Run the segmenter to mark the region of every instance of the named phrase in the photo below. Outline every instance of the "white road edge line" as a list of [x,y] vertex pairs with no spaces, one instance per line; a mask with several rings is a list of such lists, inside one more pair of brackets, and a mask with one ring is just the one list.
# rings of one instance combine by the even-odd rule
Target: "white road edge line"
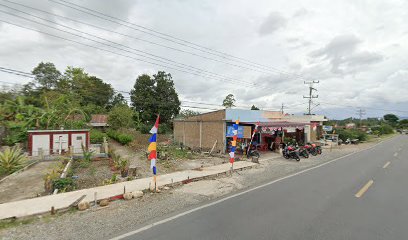
[[385,164],[383,167],[383,169],[387,168],[390,164],[392,162],[389,161],[386,163]]
[[329,161],[316,166],[305,169],[295,173],[275,180],[246,190],[229,196],[207,204],[198,207],[181,213],[176,215],[147,225],[141,228],[110,239],[111,240],[119,240],[133,235],[149,229],[153,227],[173,220],[183,216],[211,206],[225,201],[230,199],[250,192],[281,181],[301,174],[321,167],[336,161],[358,153],[371,149],[393,138],[393,137],[387,139],[372,146],[343,156]]
[[398,156],[398,152],[396,152],[395,154],[394,152],[394,157],[397,157]]

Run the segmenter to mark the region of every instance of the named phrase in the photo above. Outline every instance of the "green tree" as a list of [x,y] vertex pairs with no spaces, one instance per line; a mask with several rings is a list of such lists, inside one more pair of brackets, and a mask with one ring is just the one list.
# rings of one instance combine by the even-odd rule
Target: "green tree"
[[133,118],[134,112],[131,108],[126,105],[117,105],[112,109],[108,116],[108,123],[109,125],[112,129],[127,128],[133,127]]
[[383,119],[389,124],[394,127],[397,125],[399,119],[396,115],[392,114],[387,114],[383,116]]
[[251,110],[261,110],[259,108],[254,105],[252,105]]
[[167,123],[179,113],[180,109],[180,103],[171,75],[161,71],[154,75],[153,78],[145,74],[142,75],[137,78],[134,87],[131,91],[131,102],[132,106],[139,115],[140,118],[143,123],[153,122],[159,113],[160,115],[161,123]]
[[24,85],[23,86],[22,93],[26,98],[25,100],[27,104],[31,104],[38,107],[42,107],[42,95],[47,92],[56,89],[62,76],[60,72],[56,68],[54,64],[49,62],[41,62],[32,70],[32,74],[35,76],[34,80]]
[[70,94],[75,96],[80,102],[81,106],[85,106],[91,104],[104,107],[104,108],[108,107],[110,101],[114,94],[114,90],[111,85],[104,82],[100,79],[94,76],[90,76],[81,68],[68,67],[64,74],[64,78],[59,84],[59,90],[65,94]]
[[131,91],[131,104],[135,111],[139,113],[140,118],[144,123],[152,119],[155,114],[157,114],[157,109],[158,111],[156,100],[155,84],[155,80],[148,75],[144,74],[138,77],[135,82],[134,87]]
[[223,101],[222,105],[227,108],[230,108],[235,107],[235,102],[236,102],[235,98],[233,94],[228,94],[224,100]]
[[201,113],[193,110],[188,109],[184,109],[182,110],[181,110],[177,117],[181,118],[185,118],[198,115]]
[[[157,74],[153,75],[154,79],[156,83],[156,91],[157,100],[156,100],[158,108],[157,113],[160,114],[160,118],[162,123],[167,123],[177,115],[180,111],[180,106],[181,104],[179,100],[178,95],[175,89],[171,74],[169,73],[166,74],[164,71],[159,71]],[[156,117],[155,113],[150,120],[154,121]]]
[[10,101],[14,100],[15,99],[20,95],[18,91],[11,90],[7,89],[0,89],[0,104],[2,104],[6,102],[7,100]]
[[114,95],[111,100],[109,104],[109,109],[110,109],[115,106],[118,105],[128,105],[128,104],[124,97],[121,93],[118,93]]
[[404,120],[400,120],[398,124],[399,127],[404,129],[408,128],[408,119],[402,119]]
[[54,89],[57,85],[57,84],[61,77],[61,74],[57,69],[53,63],[47,62],[46,63],[42,62],[38,64],[38,66],[33,69],[32,74],[35,75],[35,83],[37,83],[41,89]]

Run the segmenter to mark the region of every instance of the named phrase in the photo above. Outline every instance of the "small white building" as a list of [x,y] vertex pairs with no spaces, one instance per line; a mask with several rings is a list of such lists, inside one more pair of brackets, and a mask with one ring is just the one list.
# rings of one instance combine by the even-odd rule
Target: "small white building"
[[42,151],[42,155],[61,154],[69,152],[69,147],[71,147],[73,153],[82,153],[82,144],[87,150],[90,145],[90,140],[89,129],[81,129],[79,130],[28,130],[28,152],[30,156],[39,156]]

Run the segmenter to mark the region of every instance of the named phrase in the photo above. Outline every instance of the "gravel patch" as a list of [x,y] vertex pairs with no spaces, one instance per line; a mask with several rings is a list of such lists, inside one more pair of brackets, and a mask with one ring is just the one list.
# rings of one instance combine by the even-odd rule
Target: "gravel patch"
[[[338,149],[323,150],[323,155],[304,159],[299,162],[284,159],[277,155],[262,155],[261,164],[253,168],[236,172],[231,176],[208,179],[164,190],[160,193],[154,194],[147,193],[142,198],[129,201],[119,201],[113,202],[107,207],[100,209],[96,208],[81,212],[73,212],[51,217],[44,217],[30,224],[1,230],[0,238],[5,239],[108,239],[132,230],[166,216],[171,215],[202,204],[238,190],[243,189],[282,177],[322,163],[368,147],[376,143],[374,142],[357,145],[342,146]],[[273,160],[268,158],[274,156]]]

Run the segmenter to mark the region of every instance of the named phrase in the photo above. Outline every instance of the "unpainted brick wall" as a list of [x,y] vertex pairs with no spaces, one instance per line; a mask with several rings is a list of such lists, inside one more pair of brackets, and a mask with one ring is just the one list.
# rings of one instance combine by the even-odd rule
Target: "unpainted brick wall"
[[221,110],[219,111],[213,112],[187,118],[183,120],[174,120],[174,140],[183,144],[194,149],[200,149],[200,123],[201,125],[201,130],[202,134],[201,143],[201,150],[211,150],[211,149],[217,139],[217,143],[213,151],[223,151],[225,147],[224,146],[224,126],[225,110]]

